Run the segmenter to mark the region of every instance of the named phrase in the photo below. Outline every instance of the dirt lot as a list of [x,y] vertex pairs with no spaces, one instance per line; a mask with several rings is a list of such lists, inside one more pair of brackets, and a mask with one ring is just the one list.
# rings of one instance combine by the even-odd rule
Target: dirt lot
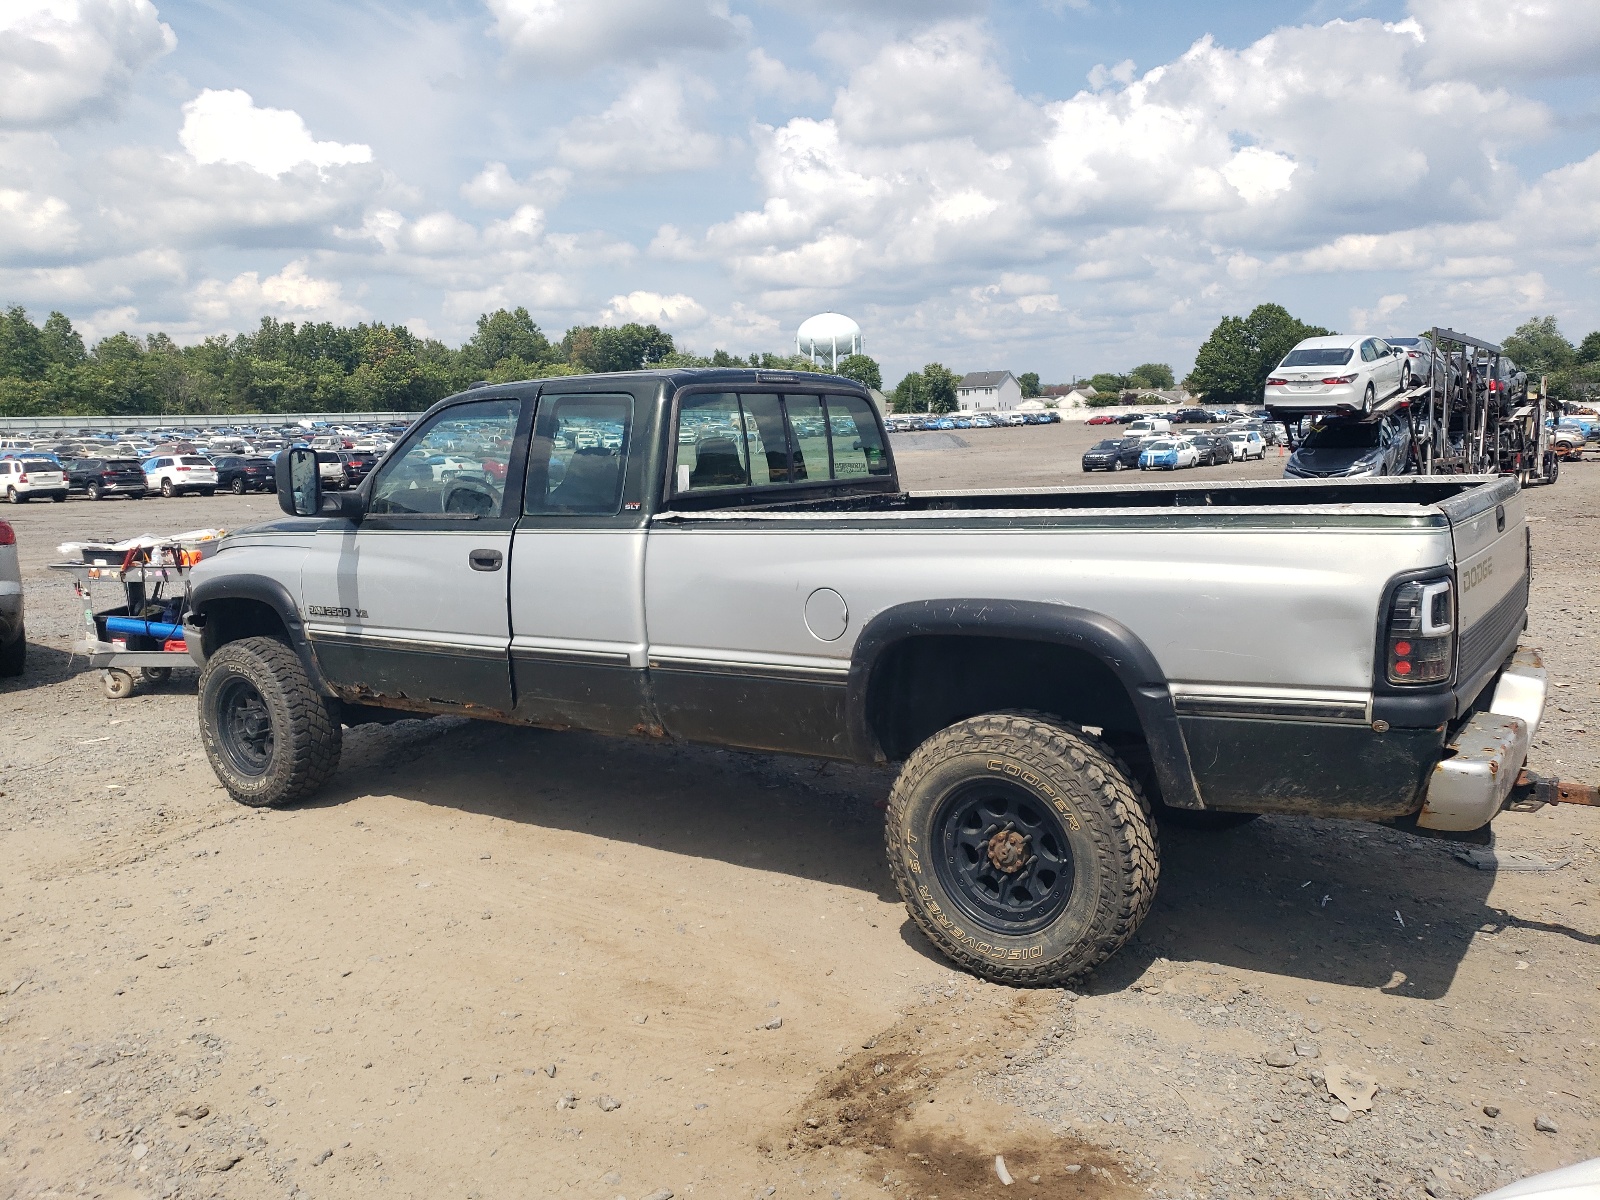
[[[23,550],[33,646],[29,676],[0,690],[0,1196],[225,1197],[760,1197],[1467,1196],[1527,1173],[1600,1154],[1596,1011],[1600,963],[1600,822],[1588,809],[1502,817],[1496,846],[1556,869],[1494,873],[1459,862],[1449,846],[1370,827],[1270,817],[1225,835],[1163,831],[1163,888],[1143,933],[1080,994],[989,986],[950,971],[907,922],[882,865],[879,810],[889,774],[799,761],[434,720],[349,731],[341,773],[322,801],[287,813],[242,810],[217,787],[194,736],[193,671],[115,702],[66,656],[78,620],[67,583],[42,569],[62,539],[246,523],[277,511],[269,498],[36,505],[8,510]],[[1543,648],[1558,687],[1533,766],[1579,779],[1600,779],[1598,561],[1584,549],[1600,508],[1600,467],[1581,463],[1531,499],[1537,568],[1530,642]],[[1096,430],[966,430],[939,450],[900,443],[903,475],[916,488],[1080,482],[1077,457]],[[1329,1102],[1323,1072],[1372,1078],[1371,1111]],[[1282,469],[1272,460],[1208,471],[1262,477]],[[1017,1182],[1000,1185],[996,1153]]]

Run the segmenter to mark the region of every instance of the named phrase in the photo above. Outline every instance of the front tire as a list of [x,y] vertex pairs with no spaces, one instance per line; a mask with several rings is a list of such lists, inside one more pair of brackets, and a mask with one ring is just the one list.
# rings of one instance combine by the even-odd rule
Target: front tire
[[243,495],[247,491],[244,477],[238,477],[233,480],[230,489],[234,495]]
[[891,793],[886,821],[886,845],[892,876],[913,920],[942,952],[963,968],[998,983],[1053,986],[1085,974],[1113,955],[1137,930],[1153,902],[1159,871],[1159,853],[1148,804],[1127,771],[1103,743],[1066,723],[1042,714],[1001,712],[963,720],[928,739],[909,757]]
[[90,482],[86,487],[86,498],[92,501],[100,501],[103,497],[103,493],[100,485],[95,482]]
[[310,796],[325,784],[337,769],[343,734],[333,704],[319,695],[293,649],[273,638],[251,637],[226,644],[210,657],[199,681],[199,713],[203,745],[220,782],[238,802],[251,807],[282,806]]

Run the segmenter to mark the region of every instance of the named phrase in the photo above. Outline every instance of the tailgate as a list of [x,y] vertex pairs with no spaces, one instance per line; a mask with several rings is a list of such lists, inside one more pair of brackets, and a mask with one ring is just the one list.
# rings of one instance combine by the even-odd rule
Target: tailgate
[[1457,586],[1457,693],[1472,698],[1511,652],[1524,625],[1529,591],[1529,548],[1524,496],[1513,480],[1504,480],[1461,495],[1460,513],[1450,511],[1454,505],[1442,505],[1451,519]]

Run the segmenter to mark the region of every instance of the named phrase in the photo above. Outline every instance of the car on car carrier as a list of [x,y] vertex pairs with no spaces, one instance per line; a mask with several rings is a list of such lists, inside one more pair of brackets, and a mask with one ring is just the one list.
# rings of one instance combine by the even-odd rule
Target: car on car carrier
[[[1213,828],[1269,812],[1368,820],[1428,833],[1477,836],[1508,801],[1543,712],[1546,676],[1535,654],[1519,649],[1531,572],[1522,493],[1511,478],[1149,483],[1133,487],[906,492],[900,485],[882,419],[859,383],[822,375],[715,369],[647,371],[478,387],[434,405],[355,492],[326,493],[312,449],[286,450],[276,472],[284,518],[234,534],[192,572],[186,642],[198,664],[201,737],[217,777],[242,804],[284,805],[315,795],[337,768],[343,726],[413,714],[440,714],[900,766],[887,808],[886,845],[892,876],[916,924],[956,963],[997,981],[1051,984],[1089,971],[1127,942],[1151,907],[1161,862],[1152,811]],[[1249,653],[1239,653],[1239,620],[1251,623]]]

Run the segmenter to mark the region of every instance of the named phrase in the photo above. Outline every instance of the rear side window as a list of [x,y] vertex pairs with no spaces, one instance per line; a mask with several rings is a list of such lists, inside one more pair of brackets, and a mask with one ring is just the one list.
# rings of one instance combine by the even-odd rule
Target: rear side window
[[888,473],[889,467],[879,427],[869,403],[857,396],[753,393],[711,393],[685,397],[680,404],[675,489],[678,494],[723,489],[851,479]]
[[828,395],[827,400],[835,479],[842,479],[889,474],[889,466],[878,425],[869,402],[861,397],[849,395]]
[[531,515],[614,515],[620,511],[633,422],[633,398],[625,395],[547,396],[541,399],[535,428],[532,459],[524,510]]

